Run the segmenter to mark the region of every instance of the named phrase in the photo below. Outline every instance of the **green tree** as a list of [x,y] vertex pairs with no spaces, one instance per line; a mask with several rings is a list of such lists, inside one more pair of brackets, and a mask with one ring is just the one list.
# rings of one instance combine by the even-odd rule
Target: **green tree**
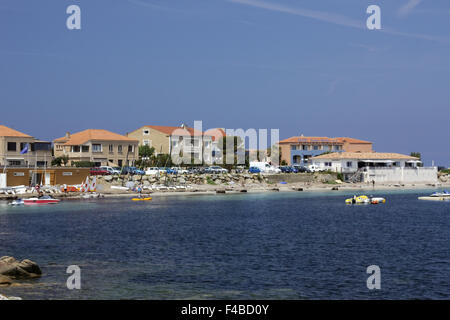
[[141,159],[145,159],[145,160],[149,159],[154,155],[155,149],[154,147],[151,147],[147,145],[144,145],[139,147],[139,156]]
[[[411,151],[410,156],[415,157],[419,159],[419,161],[422,161],[421,154],[420,152],[412,152]],[[419,168],[420,167],[424,165],[421,163],[418,164]]]

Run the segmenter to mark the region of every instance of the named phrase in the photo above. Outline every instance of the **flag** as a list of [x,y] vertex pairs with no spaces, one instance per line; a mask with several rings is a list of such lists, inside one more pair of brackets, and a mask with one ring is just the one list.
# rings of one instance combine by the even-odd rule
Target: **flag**
[[24,154],[28,153],[29,149],[29,144],[27,143],[23,149],[24,150],[21,150],[20,154]]

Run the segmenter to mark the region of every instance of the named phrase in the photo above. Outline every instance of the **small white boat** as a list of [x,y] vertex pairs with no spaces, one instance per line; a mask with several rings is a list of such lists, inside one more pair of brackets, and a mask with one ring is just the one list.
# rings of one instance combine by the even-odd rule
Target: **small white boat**
[[419,200],[423,200],[438,201],[450,201],[450,194],[448,191],[444,190],[443,192],[435,192],[429,196],[418,197]]
[[24,200],[20,199],[16,199],[18,200],[13,200],[13,201],[8,204],[14,206],[24,205]]

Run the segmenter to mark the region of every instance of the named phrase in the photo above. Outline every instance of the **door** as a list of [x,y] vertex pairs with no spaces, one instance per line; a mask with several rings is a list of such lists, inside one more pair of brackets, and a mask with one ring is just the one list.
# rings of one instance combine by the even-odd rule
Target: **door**
[[50,173],[45,173],[45,185],[47,186],[51,185],[51,177]]

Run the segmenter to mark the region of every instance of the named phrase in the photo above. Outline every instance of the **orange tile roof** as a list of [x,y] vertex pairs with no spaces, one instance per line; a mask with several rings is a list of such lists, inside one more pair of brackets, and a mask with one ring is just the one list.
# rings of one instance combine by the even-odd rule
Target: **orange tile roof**
[[166,134],[171,136],[176,130],[176,135],[179,136],[200,136],[205,134],[202,132],[189,127],[181,128],[183,127],[167,126],[163,126],[147,125],[144,127],[148,127]]
[[353,138],[343,137],[332,138],[326,137],[311,137],[299,136],[295,136],[284,140],[281,140],[280,143],[326,143],[343,144],[346,142],[352,143],[367,144],[372,144],[371,142],[357,139]]
[[101,129],[88,129],[83,131],[76,133],[70,135],[69,140],[65,137],[59,138],[54,140],[54,142],[61,142],[65,145],[81,145],[89,141],[115,141],[134,142],[138,142],[137,140],[129,138],[125,136]]
[[280,143],[300,143],[298,142],[311,143],[317,142],[324,143],[334,143],[343,144],[343,141],[336,139],[338,138],[320,137],[311,137],[299,136],[295,136],[284,140],[281,140]]
[[390,159],[407,160],[419,160],[418,158],[406,155],[395,153],[388,153],[366,152],[361,153],[359,152],[343,152],[339,153],[330,153],[321,155],[311,158],[312,160],[319,159],[337,159],[335,160],[344,159],[348,159],[375,160],[386,160]]
[[214,129],[210,129],[205,132],[205,135],[210,136],[211,136],[213,141],[218,140],[221,138],[226,136],[226,135],[225,131],[221,128],[212,128]]
[[32,138],[32,137],[28,135],[10,128],[3,125],[0,125],[0,136],[11,137],[21,137]]
[[353,138],[345,137],[340,137],[335,139],[344,142],[354,143],[363,144],[372,144],[372,142],[367,141]]

